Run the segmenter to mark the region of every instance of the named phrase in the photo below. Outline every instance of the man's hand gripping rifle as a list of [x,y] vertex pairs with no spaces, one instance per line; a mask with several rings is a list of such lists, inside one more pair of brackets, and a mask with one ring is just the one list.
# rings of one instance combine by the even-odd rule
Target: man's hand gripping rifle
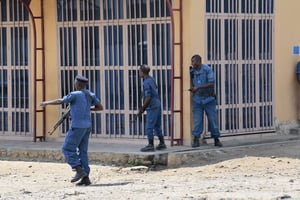
[[55,125],[54,125],[52,130],[47,133],[50,135],[52,135],[54,132],[64,121],[65,120],[69,117],[70,113],[70,105],[68,105],[66,109],[66,110],[65,114],[64,112],[61,118],[57,121]]

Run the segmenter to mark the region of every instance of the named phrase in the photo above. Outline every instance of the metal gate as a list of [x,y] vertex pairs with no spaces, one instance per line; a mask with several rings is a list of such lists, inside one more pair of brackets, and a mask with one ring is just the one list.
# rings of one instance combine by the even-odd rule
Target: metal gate
[[[155,79],[159,88],[163,112],[162,124],[165,136],[170,136],[171,105],[171,30],[170,15],[165,0],[89,0],[85,1],[77,0],[70,1],[62,0],[57,0],[57,19],[59,42],[59,61],[61,88],[61,96],[65,95],[73,90],[73,80],[78,73],[88,77],[90,90],[99,96],[104,107],[103,113],[92,113],[93,127],[92,132],[93,136],[114,137],[144,137],[144,116],[132,123],[133,116],[138,110],[142,102],[141,80],[138,76],[138,67],[142,64],[148,64],[151,68],[151,74]],[[69,122],[65,122],[61,129],[64,134],[67,130]]]
[[274,27],[274,0],[206,0],[206,4],[207,50],[206,59],[208,63],[214,70],[216,77],[216,87],[218,104],[220,129],[223,135],[242,134],[269,131],[274,131],[274,111],[273,98],[274,83],[273,79],[274,69],[273,45],[274,41],[273,31]]
[[30,34],[29,21],[29,13],[19,0],[0,0],[0,133],[7,135],[30,135],[31,129],[31,120],[30,89],[30,64],[29,57],[30,59],[29,43]]

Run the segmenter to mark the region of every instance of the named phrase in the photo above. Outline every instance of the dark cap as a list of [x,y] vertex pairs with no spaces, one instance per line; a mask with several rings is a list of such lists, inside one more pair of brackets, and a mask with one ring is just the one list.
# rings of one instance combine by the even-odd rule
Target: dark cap
[[142,65],[141,64],[140,69],[144,74],[149,74],[150,70],[150,67],[146,65]]
[[88,79],[85,77],[78,75],[77,75],[75,79],[80,82],[84,83],[88,83]]

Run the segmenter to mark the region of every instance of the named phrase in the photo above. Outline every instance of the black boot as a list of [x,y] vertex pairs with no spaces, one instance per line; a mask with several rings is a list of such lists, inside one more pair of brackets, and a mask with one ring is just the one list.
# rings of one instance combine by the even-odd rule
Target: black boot
[[71,180],[72,184],[74,182],[76,182],[81,179],[87,176],[87,173],[80,167],[82,166],[76,166],[75,168],[76,172],[75,177],[72,179]]
[[167,148],[164,141],[164,137],[162,136],[160,136],[159,139],[160,142],[156,148],[158,150],[166,149]]
[[149,144],[141,149],[142,152],[153,152],[154,150],[153,138],[152,140],[148,140]]
[[219,139],[217,138],[215,138],[214,141],[214,146],[222,147],[223,146]]
[[198,147],[200,146],[199,139],[200,138],[194,137],[192,145],[193,148]]
[[91,184],[91,182],[88,176],[87,176],[83,178],[82,178],[80,182],[76,183],[76,186],[87,186]]

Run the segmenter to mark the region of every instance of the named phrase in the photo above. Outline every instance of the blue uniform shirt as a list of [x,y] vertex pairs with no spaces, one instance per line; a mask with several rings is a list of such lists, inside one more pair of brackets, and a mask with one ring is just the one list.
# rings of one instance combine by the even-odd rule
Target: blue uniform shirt
[[94,93],[90,92],[89,90],[85,90],[85,92],[81,91],[74,91],[63,97],[64,104],[65,103],[70,103],[71,115],[71,128],[87,128],[91,127],[91,121],[90,110],[91,106],[96,105],[100,103],[100,100],[96,97]]
[[[199,70],[194,69],[196,68],[190,68],[190,73],[192,80],[193,86],[200,86],[209,83],[213,83],[215,82],[213,70],[208,65],[202,64],[201,65],[201,69]],[[209,101],[214,99],[214,97],[212,96],[204,96],[198,95],[202,93],[203,94],[212,93],[214,89],[215,88],[206,88],[204,89],[199,89],[193,96],[193,100],[195,101],[204,103],[205,102],[211,102]]]
[[148,76],[143,82],[143,86],[144,100],[145,98],[150,96],[151,98],[151,100],[149,106],[147,106],[146,110],[156,108],[161,106],[160,98],[159,98],[157,85],[152,77]]

